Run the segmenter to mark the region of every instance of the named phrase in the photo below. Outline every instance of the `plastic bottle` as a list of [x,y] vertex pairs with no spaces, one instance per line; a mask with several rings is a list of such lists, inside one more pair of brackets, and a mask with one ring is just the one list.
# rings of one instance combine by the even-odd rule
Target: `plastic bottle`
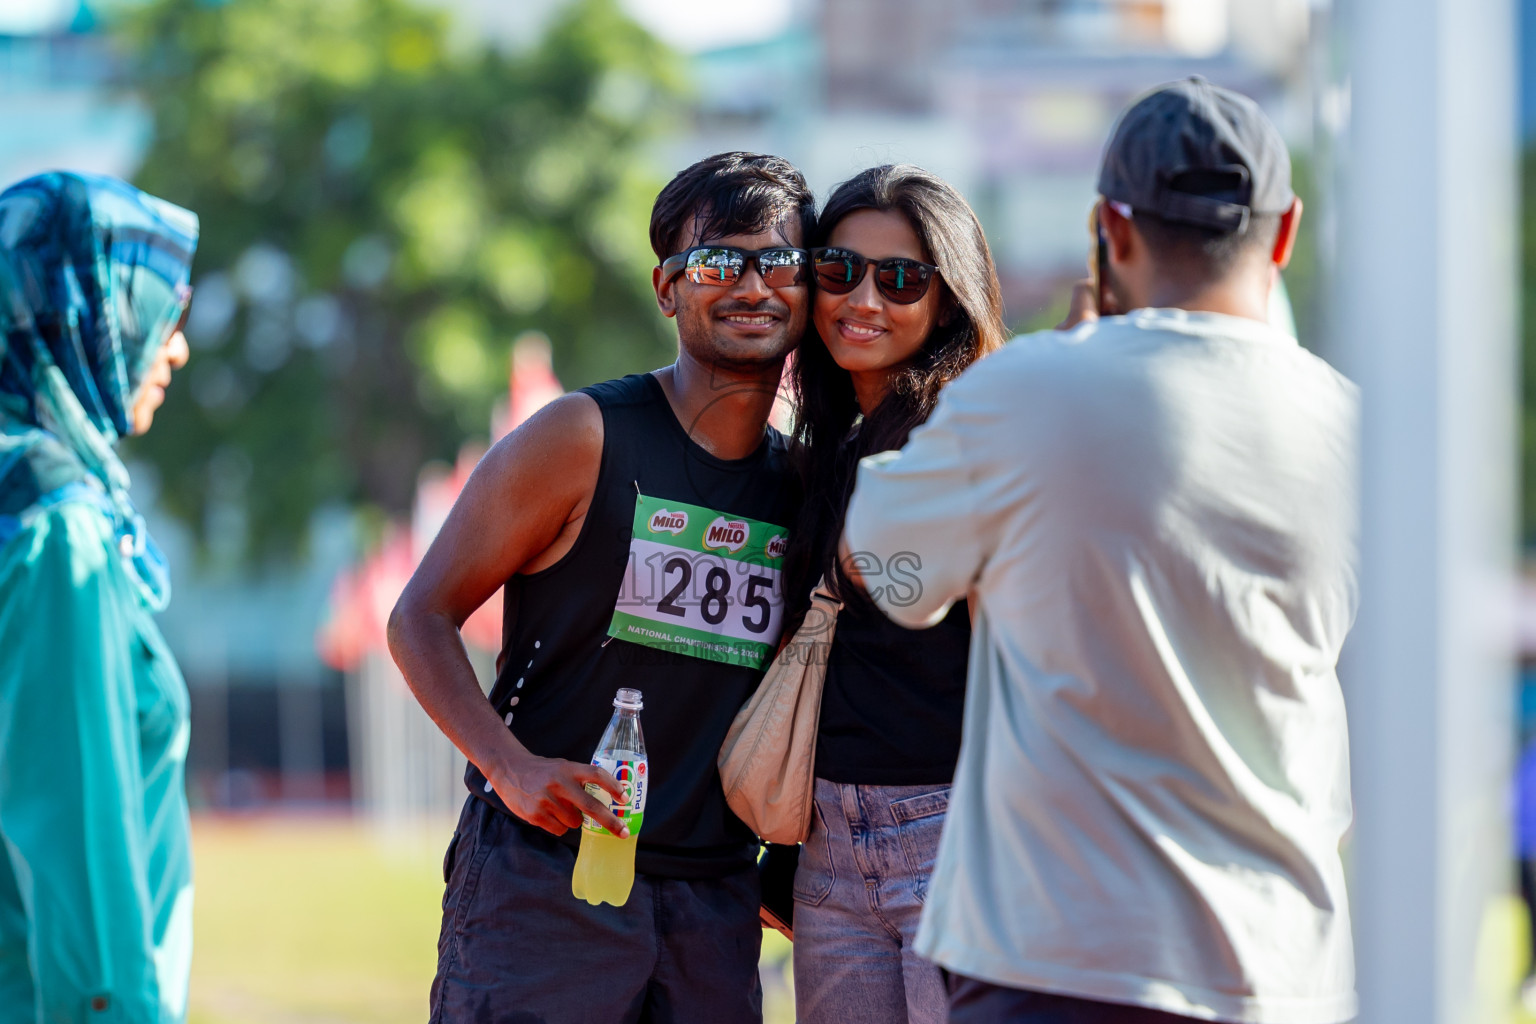
[[628,838],[617,837],[585,815],[572,882],[572,895],[593,905],[606,902],[620,907],[627,902],[634,882],[634,857],[649,786],[647,757],[638,715],[643,706],[641,691],[626,688],[618,690],[613,703],[616,709],[590,762],[611,772],[622,788],[622,795],[617,801],[596,785],[587,785],[587,790],[600,800],[607,800],[611,811],[630,829]]

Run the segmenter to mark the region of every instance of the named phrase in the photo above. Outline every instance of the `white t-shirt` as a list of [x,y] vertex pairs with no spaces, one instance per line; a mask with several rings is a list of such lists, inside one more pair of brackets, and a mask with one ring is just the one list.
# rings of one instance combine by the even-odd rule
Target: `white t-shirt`
[[955,972],[1007,986],[1140,1005],[1198,1018],[1278,1024],[1332,1024],[1356,1014],[1350,920],[1339,846],[1351,824],[1346,718],[1335,662],[1358,605],[1354,559],[1356,387],[1290,338],[1254,320],[1152,308],[1076,329],[1020,337],[948,386],[932,416],[902,450],[864,459],[846,522],[846,542],[865,557],[865,580],[887,615],[912,628],[937,622],[952,601],[970,592],[975,619],[963,744],[945,830],[917,943],[919,952]]

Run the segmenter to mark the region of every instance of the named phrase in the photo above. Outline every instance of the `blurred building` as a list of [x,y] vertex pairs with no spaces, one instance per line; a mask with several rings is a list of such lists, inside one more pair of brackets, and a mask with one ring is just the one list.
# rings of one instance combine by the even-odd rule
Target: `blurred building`
[[1517,71],[1519,78],[1519,96],[1520,138],[1522,145],[1528,145],[1536,135],[1536,61],[1529,55],[1536,55],[1536,0],[1519,0],[1518,12],[1519,30],[1519,53],[1521,57]]
[[133,172],[150,129],[146,114],[130,99],[113,92],[117,63],[105,38],[96,31],[97,21],[90,7],[79,0],[30,0],[24,3],[0,4],[0,116],[6,128],[0,135],[0,183],[8,183],[45,170],[64,167],[123,176]]
[[781,153],[801,166],[820,195],[867,165],[905,160],[944,176],[968,197],[984,223],[1002,276],[1010,319],[1021,324],[1041,315],[1064,281],[1081,273],[1098,154],[1116,113],[1135,95],[1156,84],[1195,73],[1250,94],[1263,103],[1293,144],[1310,149],[1313,103],[1308,91],[1309,0],[960,0],[940,5],[914,0],[802,0],[787,31],[758,43],[702,52],[693,57],[696,98],[691,132],[670,143],[661,159],[674,168],[721,149],[740,148]]

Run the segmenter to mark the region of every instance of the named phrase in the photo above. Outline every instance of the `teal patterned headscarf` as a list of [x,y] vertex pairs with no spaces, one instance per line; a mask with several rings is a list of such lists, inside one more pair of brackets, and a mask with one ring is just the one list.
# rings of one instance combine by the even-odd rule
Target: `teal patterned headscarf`
[[163,608],[170,595],[165,561],[128,496],[128,474],[113,448],[131,429],[131,412],[140,384],[185,307],[198,227],[196,216],[112,178],[55,171],[25,180],[0,193],[0,545],[25,527],[32,518],[66,500],[89,500],[112,521],[120,553],[150,607]]

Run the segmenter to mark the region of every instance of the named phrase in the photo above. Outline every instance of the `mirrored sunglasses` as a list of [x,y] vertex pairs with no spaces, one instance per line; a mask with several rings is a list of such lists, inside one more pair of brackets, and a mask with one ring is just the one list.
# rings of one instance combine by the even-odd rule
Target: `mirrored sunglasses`
[[777,247],[753,250],[717,245],[713,246],[696,246],[669,257],[662,264],[664,283],[683,273],[691,283],[726,287],[735,284],[742,276],[749,260],[755,264],[758,274],[769,288],[783,288],[807,283],[810,257],[806,250],[790,247]]

